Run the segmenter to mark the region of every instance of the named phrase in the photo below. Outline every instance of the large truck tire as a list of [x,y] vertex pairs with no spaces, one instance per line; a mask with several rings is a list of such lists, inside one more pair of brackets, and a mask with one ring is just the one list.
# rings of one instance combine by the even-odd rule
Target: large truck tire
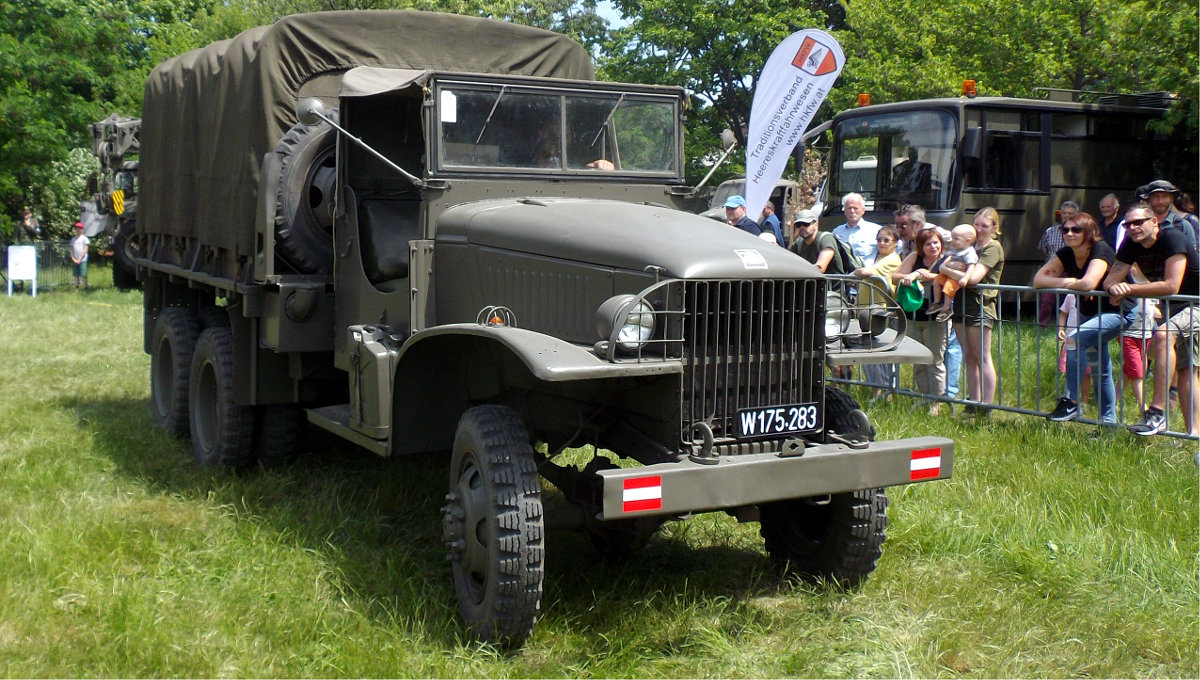
[[335,156],[336,130],[325,124],[310,126],[298,123],[282,137],[275,150],[281,157],[281,165],[276,214],[276,252],[297,271],[308,274],[328,274],[332,272],[333,258],[332,211],[336,175]]
[[[792,499],[760,505],[760,530],[768,554],[790,572],[811,580],[829,581],[843,587],[856,587],[874,570],[886,538],[886,509],[888,502],[883,488],[875,488],[835,494],[826,497]],[[868,424],[854,399],[837,388],[826,387],[825,414],[827,429],[841,435],[874,439],[874,428]]]
[[251,445],[254,428],[254,408],[236,403],[235,397],[234,344],[232,331],[222,327],[210,327],[200,334],[192,360],[189,399],[190,424],[193,451],[198,462],[204,466],[242,467],[253,461]]
[[449,551],[460,614],[476,638],[505,647],[517,647],[530,636],[541,604],[544,576],[544,518],[535,456],[529,437],[518,415],[508,407],[486,405],[469,408],[460,419],[453,446],[449,490],[443,510],[444,538]]
[[155,322],[151,346],[151,402],[154,419],[158,427],[176,436],[183,437],[189,433],[188,401],[192,359],[200,329],[199,324],[191,310],[183,307],[169,307],[161,310]]
[[264,468],[275,468],[282,467],[294,461],[298,452],[301,431],[305,423],[305,414],[302,408],[294,403],[260,405],[257,410],[254,439],[254,456]]
[[133,254],[134,242],[132,238],[136,228],[136,221],[131,220],[119,220],[113,234],[112,242],[114,257],[112,272],[114,287],[121,291],[135,290],[141,288],[136,273],[137,269]]

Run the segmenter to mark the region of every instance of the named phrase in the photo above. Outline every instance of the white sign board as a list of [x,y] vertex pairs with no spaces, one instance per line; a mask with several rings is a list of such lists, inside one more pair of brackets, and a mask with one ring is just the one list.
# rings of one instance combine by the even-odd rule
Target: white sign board
[[28,245],[9,245],[8,250],[8,269],[7,273],[8,287],[8,295],[12,296],[12,284],[14,280],[33,280],[32,292],[36,297],[37,266],[36,261],[36,250],[34,246]]

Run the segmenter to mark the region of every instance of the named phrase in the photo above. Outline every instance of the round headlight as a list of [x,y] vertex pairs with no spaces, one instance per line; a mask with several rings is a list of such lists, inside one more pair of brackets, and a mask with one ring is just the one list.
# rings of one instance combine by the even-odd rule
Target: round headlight
[[620,348],[627,351],[635,351],[652,337],[655,323],[653,309],[646,301],[639,301],[626,312],[625,320],[619,331],[617,337]]
[[633,295],[619,295],[608,299],[598,308],[596,316],[596,329],[601,339],[606,341],[612,339],[615,329],[618,348],[625,351],[636,351],[653,336],[655,324],[654,308],[644,300],[639,300]]

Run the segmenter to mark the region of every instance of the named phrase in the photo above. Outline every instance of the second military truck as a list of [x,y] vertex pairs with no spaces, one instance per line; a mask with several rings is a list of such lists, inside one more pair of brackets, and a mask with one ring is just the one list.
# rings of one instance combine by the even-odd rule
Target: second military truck
[[[596,82],[587,51],[556,33],[483,19],[421,12],[351,11],[293,16],[161,63],[147,81],[142,122],[136,262],[145,293],[145,349],[151,356],[152,409],[159,426],[188,437],[200,463],[233,466],[287,461],[304,419],[382,456],[447,451],[451,470],[440,518],[461,616],[478,638],[514,646],[528,638],[541,605],[547,528],[587,530],[602,553],[627,554],[665,520],[713,510],[760,523],[768,553],[802,573],[853,585],[873,570],[884,539],[886,486],[950,477],[954,444],[936,436],[876,443],[872,426],[848,395],[825,384],[827,364],[926,361],[929,352],[907,338],[893,307],[854,308],[838,286],[788,251],[685,210],[695,192],[684,183],[681,122],[687,97],[677,88]],[[542,479],[560,489],[570,505],[550,514],[542,503]]]

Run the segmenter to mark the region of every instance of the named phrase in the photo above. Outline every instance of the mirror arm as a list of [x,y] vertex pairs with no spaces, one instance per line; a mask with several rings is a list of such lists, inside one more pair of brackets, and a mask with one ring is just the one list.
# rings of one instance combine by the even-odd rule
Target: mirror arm
[[728,146],[720,157],[701,181],[696,186],[692,188],[688,195],[695,195],[708,181],[715,172],[723,163],[737,145],[736,141]]
[[305,114],[318,118],[328,124],[355,143],[404,177],[417,187],[423,189],[428,187],[427,183],[400,167],[357,137],[351,134],[335,122],[322,110],[312,107]]

